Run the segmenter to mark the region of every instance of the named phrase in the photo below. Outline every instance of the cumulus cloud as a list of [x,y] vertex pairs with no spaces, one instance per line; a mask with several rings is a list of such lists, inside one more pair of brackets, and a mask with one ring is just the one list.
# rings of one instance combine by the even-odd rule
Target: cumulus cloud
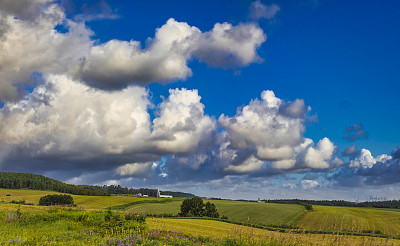
[[159,109],[160,109],[158,117],[153,122],[153,130],[151,138],[155,140],[157,148],[168,153],[196,153],[199,149],[199,144],[210,141],[214,131],[216,130],[216,121],[204,114],[204,106],[200,101],[201,98],[198,94],[198,90],[176,89],[169,90],[170,96],[160,104]]
[[[40,7],[40,14],[33,20],[28,20],[20,19],[6,13],[0,12],[0,23],[4,24],[6,28],[0,38],[1,40],[0,53],[2,54],[0,60],[0,100],[5,101],[14,101],[20,98],[24,92],[23,85],[30,82],[30,77],[33,72],[52,73],[65,73],[69,64],[74,62],[77,58],[86,53],[92,44],[90,37],[93,33],[82,24],[67,20],[64,13],[58,5],[54,4],[48,4]],[[68,33],[60,33],[55,31],[54,27],[60,24],[66,25]],[[19,3],[11,6],[19,10]],[[26,6],[37,6],[34,1]],[[31,1],[22,1],[22,3]],[[16,3],[20,1],[12,1]]]
[[201,61],[211,65],[219,67],[232,68],[247,66],[251,63],[261,61],[261,58],[257,54],[257,48],[266,40],[266,36],[263,31],[258,25],[251,23],[241,23],[236,26],[226,22],[221,24],[217,23],[212,30],[199,36],[193,48],[193,56],[197,58]]
[[228,117],[223,114],[219,117],[219,124],[227,131],[231,147],[235,149],[239,149],[250,146],[256,148],[256,154],[258,158],[266,161],[270,161],[290,158],[293,154],[292,147],[298,145],[302,140],[302,134],[305,129],[302,118],[294,117],[289,117],[279,113],[279,107],[283,102],[271,91],[264,91],[261,96],[261,101],[257,99],[253,100],[233,117]]
[[343,139],[354,141],[361,139],[367,139],[368,135],[368,132],[365,131],[362,125],[362,124],[355,123],[351,126],[347,126],[345,131],[346,131],[343,137]]
[[[266,40],[266,35],[260,27],[253,23],[244,23],[234,26],[229,23],[217,23],[211,31],[203,32],[196,27],[170,19],[164,25],[157,29],[154,38],[149,38],[144,49],[139,41],[131,41],[113,40],[103,43],[98,43],[91,39],[94,33],[83,22],[100,18],[115,17],[106,2],[101,1],[95,9],[99,9],[100,13],[88,11],[81,16],[77,16],[74,20],[68,19],[59,4],[46,0],[24,1],[15,1],[1,0],[0,5],[0,36],[2,45],[0,47],[0,101],[14,101],[20,99],[24,93],[24,85],[29,82],[30,75],[35,72],[47,74],[68,74],[92,87],[108,90],[116,90],[125,88],[131,84],[146,86],[152,82],[167,83],[178,80],[184,80],[193,74],[187,63],[192,59],[198,59],[213,66],[234,68],[246,66],[253,62],[261,61],[256,50]],[[59,26],[65,27],[66,32],[57,31]]]
[[160,112],[158,116],[151,123],[148,109],[153,107],[146,89],[139,87],[129,87],[121,91],[109,92],[91,89],[85,85],[67,77],[58,75],[46,77],[44,84],[35,88],[28,98],[17,103],[7,103],[0,111],[0,152],[3,157],[3,167],[9,167],[18,163],[25,166],[24,160],[30,159],[30,164],[26,167],[46,170],[75,168],[79,170],[109,170],[127,163],[131,163],[118,171],[120,175],[136,168],[132,163],[158,161],[162,155],[194,153],[201,144],[205,145],[208,139],[212,139],[215,128],[215,121],[208,116],[204,114],[204,106],[201,102],[196,90],[177,89],[170,91],[171,95],[155,108]]
[[21,19],[33,20],[35,19],[40,15],[41,11],[41,7],[42,7],[47,3],[54,2],[54,0],[21,0],[17,1],[13,0],[0,0],[0,13],[13,15]]
[[320,185],[317,181],[313,180],[302,180],[301,183],[301,187],[306,190],[315,188],[319,186]]
[[377,161],[372,155],[370,151],[366,149],[361,149],[360,153],[358,157],[350,161],[349,167],[354,168],[352,167],[359,168],[359,167],[366,168],[371,168]]
[[221,134],[219,139],[220,145],[217,156],[219,161],[218,167],[226,172],[239,174],[240,173],[244,174],[261,172],[267,175],[276,174],[276,170],[292,172],[295,171],[304,171],[314,169],[326,169],[341,165],[338,160],[332,159],[336,148],[332,142],[327,138],[320,140],[315,147],[314,142],[310,139],[304,137],[305,124],[308,113],[311,109],[305,106],[304,101],[299,99],[292,102],[286,102],[276,97],[272,91],[264,91],[261,96],[261,100],[256,99],[252,100],[249,104],[239,109],[234,117],[229,117],[222,114],[219,118],[218,122],[225,131]]
[[400,160],[396,154],[399,147],[393,149],[392,156],[384,154],[374,157],[372,155],[370,151],[366,149],[361,149],[359,156],[350,161],[348,168],[343,168],[337,173],[332,176],[331,179],[334,183],[344,186],[378,186],[392,184],[400,182]]
[[249,9],[250,13],[249,12],[249,17],[254,20],[258,20],[263,18],[270,19],[274,18],[276,14],[280,9],[280,8],[278,5],[274,4],[269,5],[265,5],[260,2],[260,0],[259,0],[252,2],[252,3]]
[[118,175],[123,176],[128,176],[138,178],[147,178],[151,177],[154,171],[157,167],[157,164],[154,162],[149,162],[145,163],[128,163],[117,168],[115,171]]
[[308,148],[308,149],[305,156],[305,163],[306,163],[308,167],[315,168],[329,168],[329,165],[330,166],[328,162],[332,157],[333,154],[335,150],[335,146],[334,145],[328,138],[323,138],[325,139],[320,140],[317,145],[316,148],[312,147]]

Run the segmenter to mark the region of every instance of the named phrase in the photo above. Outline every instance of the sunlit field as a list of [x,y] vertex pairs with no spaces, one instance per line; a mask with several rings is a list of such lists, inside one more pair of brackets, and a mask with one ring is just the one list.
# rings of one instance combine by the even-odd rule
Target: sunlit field
[[400,240],[396,239],[400,232],[400,211],[393,209],[382,209],[315,206],[313,211],[306,211],[303,206],[290,204],[275,204],[220,200],[209,200],[217,206],[220,216],[224,215],[229,218],[223,221],[219,220],[182,218],[170,218],[177,215],[183,198],[164,199],[132,196],[85,196],[73,195],[76,206],[70,207],[48,206],[37,206],[40,197],[50,194],[61,194],[56,192],[47,191],[0,189],[0,245],[14,244],[25,245],[133,245],[137,244],[142,245],[400,245]]
[[320,230],[347,231],[364,232],[371,232],[379,234],[383,233],[392,236],[400,236],[400,210],[389,209],[391,210],[380,209],[364,208],[344,207],[313,206],[315,210],[304,215],[297,225],[301,228]]

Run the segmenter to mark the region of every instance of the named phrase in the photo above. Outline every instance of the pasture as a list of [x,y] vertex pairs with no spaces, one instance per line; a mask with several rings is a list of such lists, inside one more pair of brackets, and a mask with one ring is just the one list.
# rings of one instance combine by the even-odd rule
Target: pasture
[[194,219],[160,219],[154,218],[152,219],[148,219],[149,228],[156,230],[175,230],[196,236],[224,239],[225,238],[233,239],[245,245],[330,245],[400,245],[400,240],[373,237],[327,234],[315,234],[293,233],[284,233],[231,224],[218,221]]
[[[282,230],[278,228],[274,231],[253,228],[220,221],[199,219],[147,218],[147,228],[132,231],[127,224],[132,223],[123,219],[124,213],[141,214],[178,214],[183,198],[166,199],[130,196],[90,196],[72,195],[77,206],[69,209],[53,207],[37,206],[40,197],[50,194],[60,194],[52,191],[20,190],[0,189],[0,221],[5,222],[0,224],[0,245],[7,244],[12,240],[13,244],[17,240],[34,245],[40,245],[48,243],[59,245],[69,245],[70,241],[77,245],[117,245],[112,242],[111,237],[120,242],[129,242],[128,237],[141,236],[141,242],[161,242],[166,245],[172,244],[171,238],[178,237],[177,245],[192,245],[204,243],[208,245],[281,245],[400,245],[400,240],[389,239],[400,236],[400,210],[344,207],[313,206],[314,211],[308,212],[302,206],[290,204],[275,204],[221,200],[209,200],[217,206],[219,214],[228,216],[229,221],[261,226],[282,225],[300,229]],[[107,212],[111,206],[113,214],[117,214],[118,222],[110,227],[104,224]],[[35,205],[22,205],[9,203],[21,200]],[[358,232],[362,236],[341,235],[349,232]],[[379,235],[381,237],[371,237],[367,235]],[[237,244],[229,244],[233,239]],[[383,233],[388,238],[383,238]]]
[[390,209],[357,208],[351,207],[340,207],[318,206],[313,206],[314,211],[307,213],[298,221],[297,225],[301,228],[319,230],[343,231],[362,232],[373,232],[380,235],[381,233],[392,236],[400,236],[400,210]]

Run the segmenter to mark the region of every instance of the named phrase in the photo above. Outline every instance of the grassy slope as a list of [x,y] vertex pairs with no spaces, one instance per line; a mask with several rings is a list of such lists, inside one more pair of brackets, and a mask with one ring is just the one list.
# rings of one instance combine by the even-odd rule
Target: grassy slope
[[211,201],[215,204],[221,216],[222,215],[227,215],[230,220],[249,223],[265,225],[277,225],[286,224],[290,225],[295,223],[304,213],[305,215],[305,210],[303,206],[296,205],[292,204],[281,204],[246,202],[217,200]]
[[[294,224],[305,212],[304,206],[281,204],[271,204],[248,202],[244,202],[220,200],[212,200],[211,202],[215,204],[220,215],[226,215],[231,220],[239,222],[252,223],[256,224],[269,225]],[[179,213],[182,199],[174,199],[167,203],[156,203],[152,204],[148,203],[144,204],[139,204],[127,207],[127,210],[143,213],[161,214],[165,213],[170,214],[175,214]]]
[[[295,224],[297,218],[301,217],[306,212],[302,206],[281,204],[269,204],[249,202],[245,202],[217,200],[210,201],[216,205],[220,215],[227,215],[229,219],[234,221],[266,225]],[[175,214],[179,213],[183,198],[164,199],[150,198],[142,198],[126,196],[90,196],[72,195],[77,206],[86,209],[104,209],[108,207],[119,207],[127,210],[141,213],[164,214]],[[38,204],[40,197],[49,194],[57,194],[57,192],[49,191],[23,190],[0,189],[0,201],[24,200],[28,203]],[[5,196],[9,194],[12,196]]]
[[[145,198],[141,198],[129,196],[90,196],[76,195],[72,195],[74,201],[77,206],[87,209],[104,209],[111,206],[118,206],[138,201],[147,200],[156,200],[156,198],[151,198],[149,197]],[[24,200],[28,203],[38,204],[40,197],[50,194],[62,194],[57,192],[51,191],[28,190],[20,189],[0,189],[0,201],[9,202],[13,200],[17,201]]]
[[152,229],[169,230],[180,231],[194,235],[200,235],[204,237],[223,238],[239,238],[245,241],[249,245],[256,245],[261,242],[276,242],[272,245],[400,245],[400,240],[394,240],[382,238],[378,238],[354,236],[310,234],[301,234],[281,233],[231,224],[217,221],[194,219],[147,219],[148,226]]
[[[230,220],[241,222],[247,222],[266,225],[293,224],[306,229],[344,231],[353,231],[360,232],[369,230],[374,231],[380,231],[385,234],[396,236],[400,236],[400,210],[386,209],[339,207],[313,206],[315,211],[306,214],[302,206],[294,205],[272,204],[253,203],[217,200],[213,200],[217,207],[220,215],[227,215]],[[127,210],[143,213],[159,213],[178,214],[183,198],[166,199],[144,198],[121,196],[99,197],[101,196],[83,196],[73,195],[75,203],[80,207],[87,209],[104,209],[111,206],[121,206]],[[49,194],[57,194],[57,192],[49,191],[23,190],[0,189],[0,201],[8,202],[12,200],[24,200],[28,203],[32,203],[37,204],[41,196]],[[18,205],[10,204],[1,204],[0,209],[16,209]],[[27,209],[40,210],[44,209],[43,207],[31,206],[22,206],[23,210]]]
[[317,206],[313,206],[314,211],[308,213],[300,219],[297,225],[302,228],[306,228],[320,230],[349,231],[361,232],[366,230],[379,231],[385,234],[396,236],[400,236],[400,211],[379,209],[365,208],[339,207]]

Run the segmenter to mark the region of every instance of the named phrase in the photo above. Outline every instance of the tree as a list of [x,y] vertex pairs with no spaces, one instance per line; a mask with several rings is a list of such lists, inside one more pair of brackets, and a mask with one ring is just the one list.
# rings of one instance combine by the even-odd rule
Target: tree
[[181,211],[178,215],[185,217],[189,217],[193,216],[198,217],[206,216],[208,217],[217,218],[219,217],[219,213],[218,213],[215,205],[209,202],[208,201],[205,205],[201,197],[194,197],[193,198],[189,198],[184,200],[181,205]]
[[74,202],[72,197],[73,196],[60,194],[61,195],[48,195],[41,197],[39,201],[39,205],[43,205],[47,206],[54,205],[73,205]]
[[204,216],[214,218],[218,218],[219,216],[219,214],[216,208],[215,204],[208,202],[205,205],[205,209]]
[[204,207],[205,205],[201,197],[194,197],[192,198],[188,198],[183,201],[181,205],[181,213],[180,211],[179,215],[185,217],[191,216],[200,217],[204,215]]

